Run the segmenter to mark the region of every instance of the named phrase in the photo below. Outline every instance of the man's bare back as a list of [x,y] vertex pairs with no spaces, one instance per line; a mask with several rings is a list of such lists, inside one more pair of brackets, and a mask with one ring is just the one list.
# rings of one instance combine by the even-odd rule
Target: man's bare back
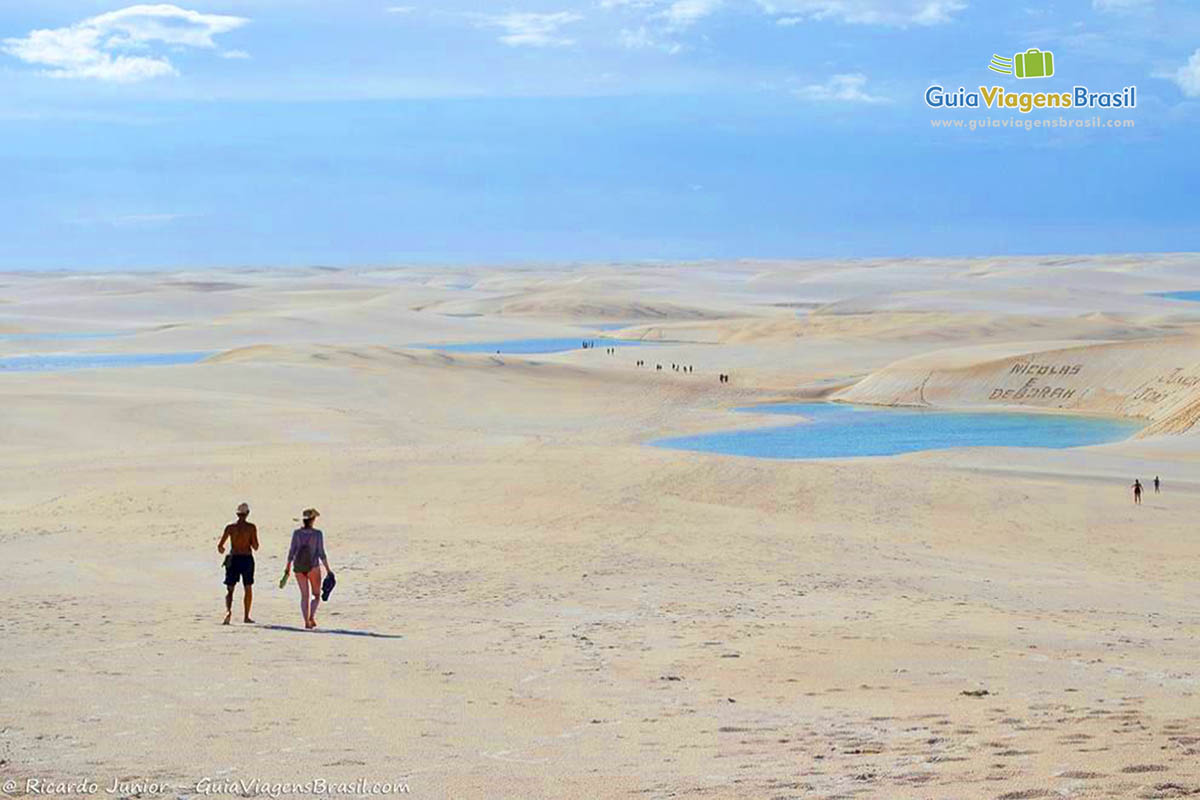
[[257,528],[254,524],[243,520],[239,520],[226,526],[221,541],[222,546],[228,538],[231,553],[235,555],[251,555],[253,550],[258,550]]

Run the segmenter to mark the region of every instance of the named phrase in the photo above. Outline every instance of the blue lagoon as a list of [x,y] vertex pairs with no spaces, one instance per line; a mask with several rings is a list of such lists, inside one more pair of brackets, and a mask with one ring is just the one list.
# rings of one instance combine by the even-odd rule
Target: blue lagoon
[[1054,414],[995,412],[963,412],[852,406],[832,403],[810,403],[742,408],[737,411],[803,417],[805,421],[789,425],[661,439],[650,443],[658,447],[773,459],[814,459],[886,456],[918,451],[980,446],[1029,447],[1058,449],[1100,444],[1127,438],[1141,427],[1136,423],[1118,420]]

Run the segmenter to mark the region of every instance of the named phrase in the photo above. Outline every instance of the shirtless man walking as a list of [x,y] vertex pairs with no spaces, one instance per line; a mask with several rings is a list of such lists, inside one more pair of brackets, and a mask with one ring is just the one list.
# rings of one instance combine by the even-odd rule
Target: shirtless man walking
[[250,510],[246,503],[241,503],[236,509],[237,521],[226,526],[217,547],[219,553],[224,553],[226,540],[229,541],[231,554],[227,558],[225,564],[225,583],[227,590],[225,599],[226,613],[223,624],[230,625],[234,590],[239,578],[243,582],[244,596],[244,623],[254,623],[250,615],[252,601],[255,565],[253,554],[259,547],[256,526],[247,520]]

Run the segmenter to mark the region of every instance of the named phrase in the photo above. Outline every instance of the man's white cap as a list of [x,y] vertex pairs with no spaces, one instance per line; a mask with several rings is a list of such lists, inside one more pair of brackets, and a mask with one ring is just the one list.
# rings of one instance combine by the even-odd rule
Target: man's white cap
[[249,514],[250,508],[247,503],[243,502],[237,506],[236,512],[238,515],[242,515]]

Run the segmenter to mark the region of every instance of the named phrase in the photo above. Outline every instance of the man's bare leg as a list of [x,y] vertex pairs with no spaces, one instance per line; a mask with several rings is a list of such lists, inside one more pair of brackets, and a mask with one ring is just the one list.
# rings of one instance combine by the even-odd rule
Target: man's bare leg
[[253,596],[252,586],[244,586],[244,623],[254,623],[254,620],[251,618],[250,613]]
[[222,625],[230,625],[232,604],[235,586],[230,584],[227,588],[227,592],[225,600],[226,613]]

